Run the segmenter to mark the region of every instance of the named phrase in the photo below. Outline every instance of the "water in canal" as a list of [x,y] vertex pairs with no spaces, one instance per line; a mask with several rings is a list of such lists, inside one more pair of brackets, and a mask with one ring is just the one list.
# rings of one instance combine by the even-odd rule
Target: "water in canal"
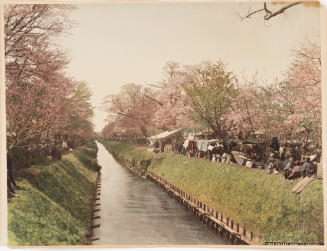
[[200,245],[225,245],[232,244],[211,230],[198,219],[193,216],[184,208],[152,182],[136,175],[126,168],[120,165],[104,147],[103,145],[97,142],[98,148],[98,162],[102,166],[101,199],[100,228],[96,230],[100,240],[93,242],[93,245]]

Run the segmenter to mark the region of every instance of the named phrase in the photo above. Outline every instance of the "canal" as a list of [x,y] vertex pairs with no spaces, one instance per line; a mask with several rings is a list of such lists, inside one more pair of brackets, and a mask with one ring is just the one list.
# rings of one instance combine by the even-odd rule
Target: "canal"
[[103,145],[97,142],[98,149],[98,162],[102,167],[101,171],[102,175],[100,205],[100,227],[95,230],[97,235],[100,239],[93,242],[93,245],[197,245],[230,245],[230,242],[211,230],[198,219],[193,216],[184,208],[163,191],[154,183],[136,175],[116,161]]

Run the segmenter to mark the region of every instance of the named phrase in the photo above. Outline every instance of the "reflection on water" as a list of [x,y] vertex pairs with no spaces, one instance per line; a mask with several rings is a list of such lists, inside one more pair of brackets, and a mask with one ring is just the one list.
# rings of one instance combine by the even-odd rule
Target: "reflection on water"
[[97,143],[99,149],[98,156],[99,163],[102,167],[101,200],[101,226],[99,230],[100,240],[93,242],[94,245],[226,245],[231,244],[226,240],[222,239],[219,235],[208,229],[208,227],[199,220],[192,216],[180,205],[152,182],[136,175],[120,165],[107,151],[103,145]]

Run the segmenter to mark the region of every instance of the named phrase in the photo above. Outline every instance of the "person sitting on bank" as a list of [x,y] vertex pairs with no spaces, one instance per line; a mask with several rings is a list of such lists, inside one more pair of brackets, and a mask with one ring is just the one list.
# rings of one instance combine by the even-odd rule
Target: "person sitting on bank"
[[280,167],[280,171],[284,171],[286,168],[287,166],[289,169],[290,163],[292,158],[290,152],[286,152],[285,157],[284,155],[284,159]]
[[293,157],[289,157],[288,159],[283,162],[283,165],[285,161],[285,164],[283,170],[283,171],[287,170],[292,171],[293,167],[293,159],[294,161]]
[[287,179],[289,175],[291,175],[293,167],[293,157],[290,156],[284,160],[282,164],[280,169],[281,169],[283,176],[284,174],[285,179]]
[[276,167],[276,165],[274,155],[275,154],[271,153],[266,163],[267,167],[268,167],[267,169],[267,173],[270,174],[271,174]]
[[303,177],[307,177],[307,176],[309,177],[315,174],[316,174],[316,168],[314,164],[310,161],[310,158],[306,158],[306,160],[304,164],[302,165],[301,176]]
[[296,179],[301,177],[301,166],[295,166],[290,170],[291,169],[287,169],[283,172],[285,179],[292,180]]

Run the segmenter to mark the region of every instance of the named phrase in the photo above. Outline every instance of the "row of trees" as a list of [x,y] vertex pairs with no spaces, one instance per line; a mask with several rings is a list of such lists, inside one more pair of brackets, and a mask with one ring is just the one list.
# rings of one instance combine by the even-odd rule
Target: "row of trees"
[[301,139],[305,142],[312,139],[319,143],[321,139],[321,74],[320,47],[308,42],[301,49],[294,51],[297,58],[285,74],[285,80],[269,84],[261,84],[255,79],[240,82],[233,72],[228,71],[224,62],[220,61],[215,63],[205,62],[198,65],[181,65],[174,62],[168,62],[164,68],[164,77],[158,84],[145,86],[130,84],[123,86],[120,93],[107,96],[104,102],[104,108],[109,114],[109,121],[101,134],[106,137],[122,134],[129,135],[142,134],[146,137],[155,132],[162,130],[171,130],[183,127],[194,131],[209,127],[218,138],[227,138],[245,131],[247,135],[253,135],[257,141],[261,140],[258,135],[263,135],[265,140],[275,136],[283,136],[287,139]]
[[69,32],[72,27],[72,21],[68,18],[74,7],[67,5],[28,4],[24,5],[5,5],[4,12],[5,52],[6,80],[6,93],[7,133],[8,147],[25,144],[32,139],[38,139],[56,134],[68,134],[75,137],[91,137],[93,126],[91,122],[93,111],[90,102],[91,92],[86,83],[78,82],[66,75],[65,68],[69,62],[66,52],[55,42],[61,36]]

